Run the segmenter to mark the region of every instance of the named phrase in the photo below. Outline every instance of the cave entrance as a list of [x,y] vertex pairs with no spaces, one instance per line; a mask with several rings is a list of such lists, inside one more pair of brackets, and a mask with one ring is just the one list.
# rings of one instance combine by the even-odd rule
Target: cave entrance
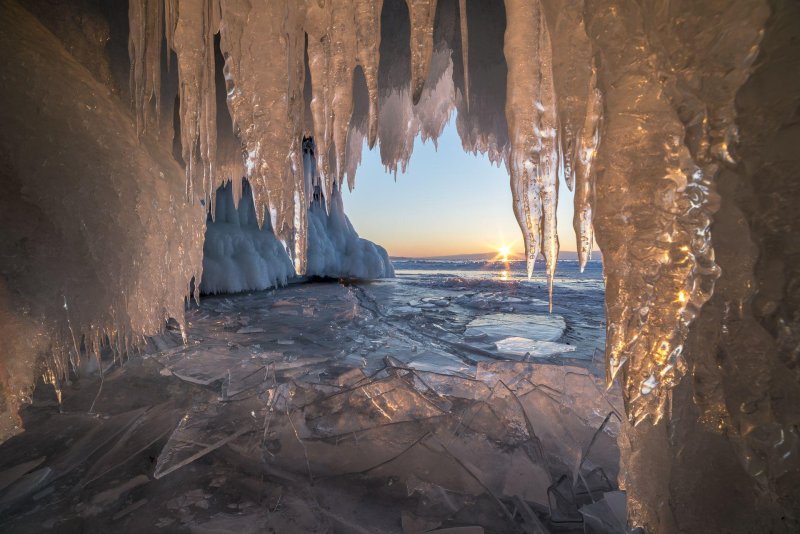
[[[563,186],[561,225],[563,255],[557,269],[553,310],[549,310],[547,280],[542,262],[528,281],[517,222],[508,207],[511,203],[506,169],[463,151],[452,117],[435,146],[416,141],[409,166],[396,176],[383,168],[378,149],[363,152],[357,189],[336,194],[328,211],[317,194],[309,210],[309,269],[313,272],[316,257],[334,257],[342,270],[370,263],[379,242],[392,258],[395,278],[340,276],[337,284],[308,280],[278,289],[207,297],[187,315],[190,338],[200,340],[193,355],[172,365],[186,380],[219,381],[226,411],[245,415],[257,428],[251,451],[267,450],[269,465],[292,470],[312,480],[335,480],[344,496],[356,495],[366,483],[375,490],[358,505],[370,514],[384,506],[403,508],[404,521],[414,520],[413,509],[440,521],[458,510],[476,524],[492,525],[498,504],[509,500],[533,507],[525,522],[542,516],[548,528],[582,529],[585,513],[613,525],[624,525],[626,497],[618,488],[619,450],[616,440],[623,411],[618,388],[605,391],[603,365],[605,331],[602,268],[596,256],[581,273],[571,245],[572,198]],[[273,235],[268,222],[259,230],[248,188],[235,211],[228,186],[217,193],[216,222],[210,223],[205,272],[257,272],[258,251],[280,256],[285,273],[292,267],[283,245]],[[166,458],[157,469],[157,476],[167,475],[178,465]],[[210,251],[230,264],[214,268],[208,262]],[[477,504],[465,504],[470,491],[477,495]],[[495,528],[506,532],[505,518]],[[400,483],[402,497],[392,488]],[[320,490],[326,499],[335,494]]]

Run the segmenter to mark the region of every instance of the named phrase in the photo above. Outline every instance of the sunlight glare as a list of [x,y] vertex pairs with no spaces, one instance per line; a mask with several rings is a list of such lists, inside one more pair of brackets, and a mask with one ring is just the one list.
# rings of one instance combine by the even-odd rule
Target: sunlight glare
[[503,244],[499,246],[498,251],[498,257],[504,262],[508,262],[508,257],[511,251],[511,247],[508,245]]

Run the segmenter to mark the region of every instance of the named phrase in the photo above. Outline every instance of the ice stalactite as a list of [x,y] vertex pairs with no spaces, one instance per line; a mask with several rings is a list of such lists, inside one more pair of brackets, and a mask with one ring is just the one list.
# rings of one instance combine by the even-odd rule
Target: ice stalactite
[[417,135],[421,135],[423,141],[432,140],[435,144],[457,103],[453,75],[454,62],[452,44],[457,21],[454,4],[447,2],[438,2],[439,14],[436,19],[440,22],[432,36],[432,49],[426,70],[426,76],[417,103],[413,101],[411,83],[412,53],[407,44],[411,31],[409,18],[410,13],[402,2],[386,1],[384,10],[383,23],[395,22],[398,31],[384,34],[381,47],[380,96],[380,115],[378,135],[382,161],[387,169],[396,173],[398,169],[405,172]]
[[358,48],[357,57],[357,63],[362,67],[369,96],[368,145],[371,150],[374,146],[377,138],[377,130],[379,117],[378,110],[378,76],[379,54],[381,35],[381,29],[380,25],[383,0],[355,0],[356,6],[357,44]]
[[355,165],[350,165],[347,160],[349,138],[354,105],[354,75],[357,65],[361,66],[367,85],[369,105],[367,130],[373,144],[377,130],[378,105],[377,84],[378,50],[380,41],[379,12],[374,5],[362,1],[348,0],[309,6],[305,28],[308,35],[308,53],[312,95],[311,108],[313,119],[314,137],[318,148],[317,157],[326,203],[329,208],[334,188],[341,188],[346,173],[352,188],[355,178]]
[[[452,49],[460,49],[462,57],[462,78],[461,97],[457,103],[457,119],[456,126],[465,151],[485,153],[493,164],[499,165],[506,160],[508,153],[508,131],[505,114],[507,86],[507,64],[503,53],[504,35],[506,24],[506,13],[502,2],[470,2],[463,14],[467,30],[466,37],[462,35],[459,43],[453,43]],[[480,46],[469,46],[469,41],[476,41]],[[464,65],[465,53],[469,61]],[[469,87],[468,95],[466,90],[467,80]]]
[[[305,71],[304,58],[304,38],[301,30],[304,12],[297,3],[287,1],[255,6],[246,0],[240,0],[223,4],[220,45],[226,59],[225,72],[228,89],[228,106],[237,132],[246,152],[247,175],[251,183],[259,221],[262,226],[268,210],[272,227],[292,258],[297,272],[304,273],[306,232],[305,214],[306,202],[302,163],[302,139],[304,100],[303,92]],[[250,54],[248,50],[271,50],[269,54],[262,55]]]
[[325,190],[329,190],[328,183],[332,184],[330,164],[330,145],[332,141],[331,122],[331,102],[329,78],[331,55],[330,49],[331,43],[329,32],[331,21],[330,3],[318,4],[312,2],[307,9],[305,24],[305,29],[307,36],[307,43],[308,65],[311,78],[311,93],[312,97],[310,107],[313,123],[313,136],[315,141],[317,170],[320,179],[324,185]]
[[[372,119],[370,96],[363,68],[357,67],[354,74],[353,87],[353,107],[347,139],[344,173],[349,190],[353,191],[355,187],[355,178],[357,169],[360,164],[365,140],[368,142],[370,123]],[[377,120],[375,126],[377,136]]]
[[[576,244],[581,272],[585,268],[586,264],[591,258],[594,237],[593,224],[593,215],[595,200],[595,172],[594,161],[600,141],[600,133],[602,118],[602,95],[596,86],[596,72],[593,65],[588,87],[588,96],[583,127],[579,130],[576,142],[573,161],[575,188],[573,225],[576,236]],[[564,167],[566,172],[567,165],[566,161]]]
[[328,208],[333,197],[333,188],[341,185],[344,174],[347,137],[353,110],[353,73],[355,69],[358,49],[354,2],[332,2],[331,15],[331,23],[328,33],[330,40],[330,77],[328,83],[332,88],[330,114],[326,119],[333,121],[330,128],[335,151],[335,173],[329,173],[325,183],[325,197]]
[[583,0],[540,0],[547,20],[553,51],[553,76],[557,94],[559,125],[559,135],[563,148],[563,168],[565,181],[569,189],[573,189],[575,181],[575,161],[578,156],[578,140],[584,125],[587,102],[587,88],[592,68],[591,60],[592,50],[583,22]]
[[167,8],[168,43],[177,55],[178,61],[181,137],[182,155],[186,169],[187,191],[190,201],[194,199],[194,188],[201,183],[202,197],[213,213],[213,193],[215,184],[216,158],[216,103],[214,73],[214,36],[219,28],[219,5],[215,0],[201,1],[178,0]]
[[[354,146],[366,137],[370,147],[376,142],[378,126],[378,73],[380,38],[380,21],[382,2],[375,3],[364,0],[350,0],[317,5],[312,3],[307,6],[305,29],[308,35],[308,58],[311,81],[313,133],[317,147],[318,168],[328,208],[335,187],[341,188],[346,176],[350,188],[354,187],[356,167],[360,161],[361,146]],[[366,124],[355,124],[352,119],[357,100],[367,101]],[[365,98],[360,92],[361,87],[354,84],[357,66],[361,68],[367,94]]]
[[557,143],[557,122],[555,92],[553,81],[553,60],[549,33],[540,1],[506,0],[507,22],[504,50],[508,67],[508,82],[506,112],[511,150],[507,164],[511,180],[514,212],[523,234],[525,246],[528,277],[532,275],[535,261],[541,250],[546,262],[551,309],[554,272],[559,249],[556,224],[559,153]]
[[160,117],[161,73],[161,64],[160,57],[162,48],[164,8],[164,0],[142,0],[129,2],[128,13],[130,28],[128,47],[131,67],[130,80],[130,92],[134,105],[138,133],[144,131],[153,118],[151,114],[154,105],[156,118]]
[[593,161],[599,140],[599,130],[602,113],[601,95],[596,88],[596,70],[592,58],[592,47],[585,30],[583,15],[584,0],[557,1],[551,0],[542,0],[542,5],[548,23],[553,49],[553,76],[557,94],[561,164],[566,185],[571,190],[575,189],[574,210],[574,225],[577,250],[582,270],[590,258],[593,241],[592,215],[594,170]]
[[434,23],[437,5],[437,0],[406,0],[411,27],[410,38],[411,62],[411,88],[412,102],[416,105],[420,100],[427,77],[433,51],[433,39]]

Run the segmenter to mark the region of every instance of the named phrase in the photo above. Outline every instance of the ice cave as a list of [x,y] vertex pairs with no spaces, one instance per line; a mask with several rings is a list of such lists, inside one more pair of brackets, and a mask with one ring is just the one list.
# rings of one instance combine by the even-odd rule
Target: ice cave
[[[1,532],[396,533],[800,533],[800,69],[800,2],[788,0],[0,0],[0,510]],[[342,197],[375,177],[359,171],[368,152],[401,181],[418,139],[435,142],[450,123],[465,150],[501,167],[523,250],[516,279],[431,274],[436,264],[391,257],[384,245],[363,237],[347,215]],[[570,191],[576,258],[560,260],[557,202]]]

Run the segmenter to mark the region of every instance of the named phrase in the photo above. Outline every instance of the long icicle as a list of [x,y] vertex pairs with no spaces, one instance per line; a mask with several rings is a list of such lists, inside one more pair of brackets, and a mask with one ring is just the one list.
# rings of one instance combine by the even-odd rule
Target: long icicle
[[525,241],[527,270],[530,279],[540,250],[545,258],[551,311],[554,272],[559,249],[556,222],[558,186],[557,176],[558,168],[557,125],[552,69],[552,54],[549,35],[539,0],[506,0],[507,22],[504,51],[508,67],[506,113],[511,149],[508,164],[515,213]]
[[460,26],[461,45],[463,70],[466,108],[469,112],[470,100],[469,66],[469,46],[468,25],[466,0],[459,0]]
[[596,72],[593,67],[588,89],[585,123],[578,136],[576,156],[574,160],[575,180],[574,214],[573,225],[576,236],[580,269],[582,273],[587,263],[591,258],[593,242],[593,211],[595,179],[593,162],[598,148],[600,136],[600,126],[602,118],[602,95],[596,87]]
[[369,96],[368,146],[371,150],[374,146],[377,138],[378,122],[378,69],[380,58],[379,54],[381,35],[381,14],[384,0],[356,0],[357,46],[358,44],[357,62],[362,67],[367,85]]

